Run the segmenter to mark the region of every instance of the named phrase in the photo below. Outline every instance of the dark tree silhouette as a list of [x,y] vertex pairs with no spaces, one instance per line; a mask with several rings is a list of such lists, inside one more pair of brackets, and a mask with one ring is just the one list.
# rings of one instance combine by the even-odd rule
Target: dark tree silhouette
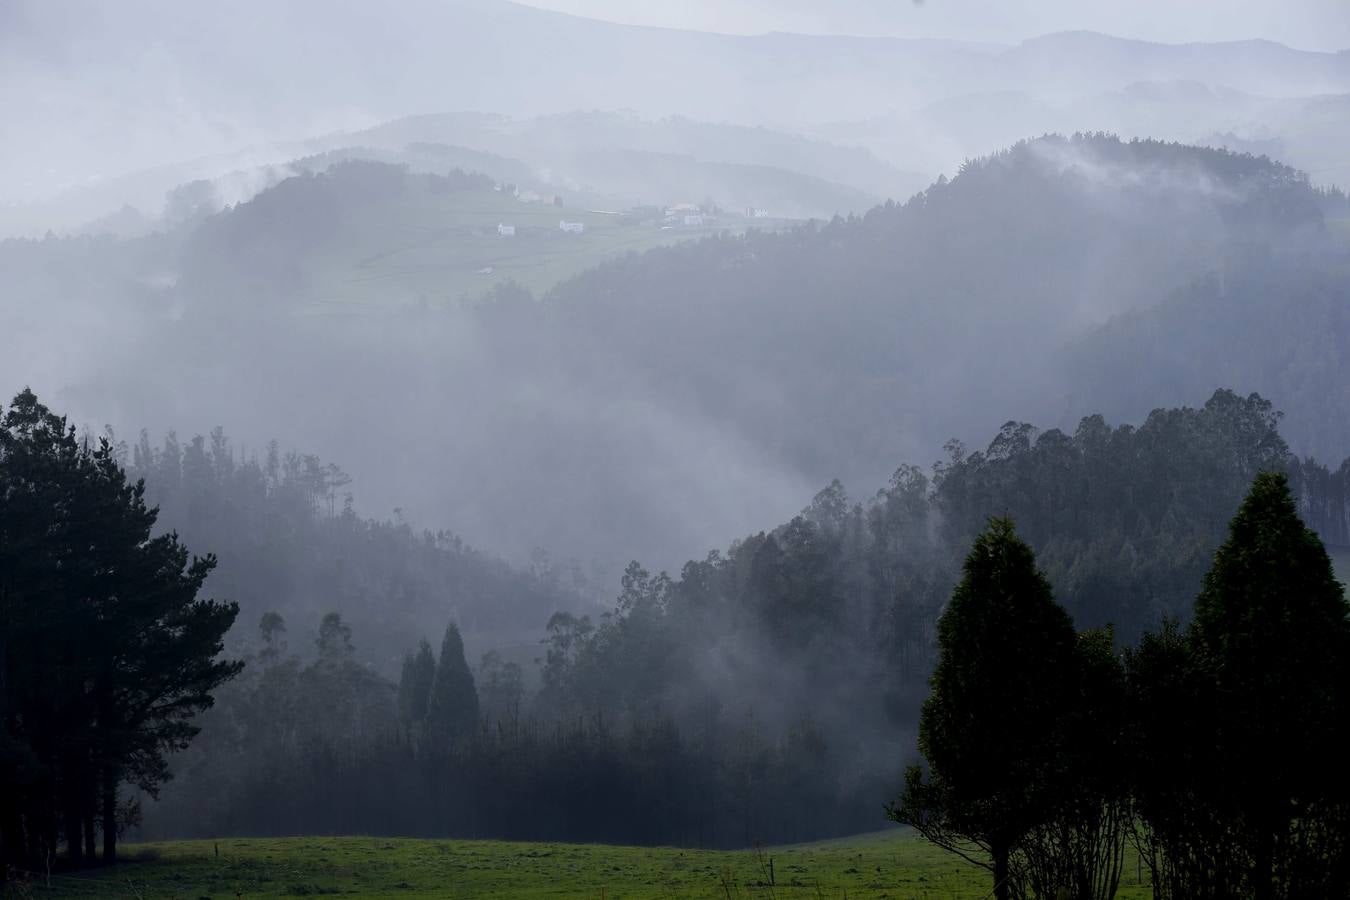
[[1260,474],[1231,524],[1229,539],[1219,548],[1196,604],[1190,635],[1199,666],[1214,686],[1213,764],[1223,777],[1225,791],[1213,798],[1221,812],[1241,824],[1246,852],[1250,855],[1249,891],[1256,900],[1344,895],[1349,885],[1332,883],[1332,866],[1345,855],[1346,825],[1331,787],[1341,781],[1345,747],[1338,742],[1340,712],[1346,702],[1345,662],[1350,656],[1349,606],[1320,539],[1300,520],[1284,474]]
[[478,724],[479,704],[474,679],[466,660],[463,642],[457,625],[452,623],[446,628],[427,706],[426,722],[428,735],[439,744],[453,743],[471,735]]
[[1257,475],[1205,577],[1191,625],[1184,633],[1171,623],[1156,635],[1147,635],[1129,659],[1132,754],[1131,777],[1140,824],[1139,843],[1152,869],[1155,895],[1161,898],[1217,898],[1246,895],[1261,900],[1345,896],[1350,888],[1350,825],[1343,760],[1347,718],[1345,688],[1350,670],[1350,610],[1320,539],[1300,518],[1286,475],[1268,472]]
[[[917,766],[908,770],[904,795],[889,811],[892,819],[913,826],[936,843],[986,865],[994,876],[994,897],[1007,900],[1020,891],[1011,859],[1028,833],[1053,815],[1062,717],[1072,705],[1076,667],[1074,630],[1067,612],[1054,601],[1048,582],[1037,568],[1033,550],[1016,535],[1011,519],[995,519],[975,542],[965,562],[964,575],[938,625],[939,658],[921,716],[919,746],[929,766],[928,779]],[[983,851],[989,860],[970,854],[971,848]]]
[[1131,803],[1124,737],[1126,685],[1124,668],[1110,629],[1095,629],[1078,635],[1077,664],[1072,683],[1075,689],[1062,717],[1062,740],[1050,765],[1053,771],[1052,817],[1031,830],[1016,855],[1016,865],[1022,869],[1027,888],[1036,897],[1066,897],[1070,900],[1111,900],[1119,888]]
[[212,691],[239,671],[241,663],[218,660],[223,637],[237,615],[237,606],[197,597],[216,560],[192,557],[174,534],[154,535],[157,511],[145,505],[143,483],[129,483],[106,439],[93,448],[26,390],[15,398],[0,424],[0,708],[5,764],[0,770],[0,849],[6,861],[50,858],[62,830],[73,863],[93,856],[96,819],[102,831],[104,863],[114,861],[119,827],[118,788],[128,782],[153,795],[169,774],[165,755],[186,745],[197,732],[192,717],[212,705]]
[[1216,728],[1214,686],[1201,672],[1185,634],[1175,622],[1169,621],[1158,632],[1145,634],[1137,647],[1127,652],[1129,762],[1128,775],[1138,822],[1133,838],[1150,871],[1154,896],[1162,900],[1219,900],[1241,895],[1243,865],[1237,823],[1216,809],[1213,800],[1227,791],[1223,775],[1213,765],[1213,737]]
[[399,716],[406,733],[410,736],[414,728],[420,728],[426,719],[436,670],[436,660],[429,642],[422,640],[415,655],[409,654],[404,658],[398,690]]

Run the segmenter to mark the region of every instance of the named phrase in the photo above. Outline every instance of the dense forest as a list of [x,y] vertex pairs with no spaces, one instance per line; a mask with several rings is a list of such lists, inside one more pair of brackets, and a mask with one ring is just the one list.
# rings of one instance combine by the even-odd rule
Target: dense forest
[[512,567],[498,557],[475,550],[455,533],[417,530],[399,518],[379,520],[362,517],[354,510],[350,475],[313,455],[284,451],[273,441],[259,455],[237,451],[220,428],[208,435],[181,442],[171,433],[155,446],[144,431],[133,446],[113,439],[111,446],[131,477],[145,479],[147,500],[158,508],[161,524],[174,529],[189,546],[210,547],[221,561],[210,588],[240,604],[242,620],[251,624],[240,647],[253,650],[252,626],[266,613],[280,614],[295,627],[315,628],[325,615],[336,612],[365,639],[363,657],[387,675],[395,672],[404,648],[453,619],[476,646],[512,647],[537,635],[536,622],[561,609],[584,609],[594,605],[597,574],[574,561],[555,561],[541,548],[528,569]]
[[244,663],[222,655],[224,637],[240,611],[235,603],[199,596],[216,562],[212,555],[192,556],[174,533],[158,533],[156,510],[146,503],[143,481],[129,481],[108,440],[80,440],[74,427],[42,405],[30,390],[23,390],[0,415],[0,884],[8,883],[11,869],[50,871],[63,844],[66,865],[116,861],[118,839],[140,821],[140,794],[152,797],[172,775],[169,759],[199,732],[193,717],[213,705],[212,691],[239,673]]
[[[416,621],[443,618],[416,637],[399,624],[404,664],[388,666],[389,627],[371,607],[341,606],[343,595],[316,593],[266,612],[256,599],[236,639],[250,661],[243,674],[221,690],[198,741],[177,763],[178,778],[146,813],[144,834],[376,832],[633,841],[738,846],[754,840],[785,842],[876,827],[878,797],[896,796],[937,650],[936,623],[959,575],[961,558],[995,511],[1017,522],[1078,628],[1110,625],[1123,647],[1172,618],[1185,620],[1230,516],[1258,471],[1286,472],[1303,517],[1333,544],[1350,535],[1350,464],[1333,470],[1290,453],[1270,402],[1219,390],[1203,407],[1157,410],[1136,427],[1086,417],[1072,434],[1010,422],[979,452],[955,444],[931,471],[903,465],[885,488],[859,503],[833,482],[791,521],[688,563],[674,576],[630,563],[610,609],[598,617],[545,592],[535,620],[543,638],[534,654],[510,659],[485,642],[481,621],[525,576],[497,583],[498,594],[449,591]],[[363,524],[316,488],[301,505],[315,534],[383,534],[417,547],[407,528]],[[269,542],[229,544],[220,565],[264,576]],[[510,814],[526,797],[535,813],[524,818]],[[440,693],[472,700],[436,702]]]
[[939,656],[918,724],[923,763],[907,770],[903,794],[887,813],[937,845],[991,874],[993,900],[1049,899],[1112,900],[1121,886],[1127,843],[1137,851],[1156,900],[1247,897],[1263,900],[1345,896],[1350,889],[1350,783],[1345,776],[1341,749],[1350,733],[1350,707],[1343,692],[1350,669],[1350,604],[1321,539],[1302,520],[1286,474],[1268,471],[1255,476],[1207,570],[1187,627],[1169,619],[1121,653],[1110,629],[1077,629],[1011,518],[997,518],[973,541],[959,581],[938,623]]
[[[1349,376],[1340,349],[1350,337],[1350,319],[1343,301],[1345,284],[1350,277],[1350,258],[1323,257],[1306,249],[1277,255],[1257,249],[1232,261],[1230,269],[1195,282],[1155,306],[1123,315],[1072,347],[1066,368],[1080,396],[1097,398],[1102,405],[1125,415],[1139,415],[1158,395],[1184,393],[1215,379],[1223,383],[1256,385],[1280,402],[1303,448],[1329,458],[1350,439],[1343,415],[1325,415],[1327,408],[1347,409]],[[1333,194],[1327,199],[1339,205],[1344,197]]]
[[[639,359],[653,383],[678,385],[674,402],[739,425],[771,447],[785,447],[800,471],[818,471],[823,460],[848,459],[847,477],[889,454],[914,452],[916,434],[968,435],[971,422],[996,421],[1011,410],[1071,427],[1075,420],[1071,381],[1061,369],[1061,351],[1117,315],[1153,306],[1196,280],[1215,277],[1269,287],[1286,265],[1337,273],[1346,262],[1346,248],[1324,232],[1320,194],[1296,171],[1268,160],[1193,147],[1083,135],[1030,141],[967,165],[949,182],[941,181],[906,203],[881,206],[862,216],[792,232],[654,251],[639,259],[595,270],[559,287],[546,300],[570,334],[589,337],[588,349],[616,358],[604,372],[629,372]],[[1200,379],[1179,385],[1175,401],[1198,402],[1239,376],[1259,387],[1258,372],[1200,370]],[[1318,453],[1336,452],[1342,443],[1313,447],[1301,432],[1296,439]],[[1089,406],[1077,414],[1120,411]],[[1268,293],[1266,310],[1282,308]],[[682,367],[697,362],[696,380]],[[1162,341],[1159,353],[1181,345]]]

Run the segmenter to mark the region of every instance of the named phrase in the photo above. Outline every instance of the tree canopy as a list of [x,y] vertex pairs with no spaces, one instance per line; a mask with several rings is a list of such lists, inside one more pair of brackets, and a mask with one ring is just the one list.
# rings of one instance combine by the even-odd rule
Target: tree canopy
[[1320,538],[1300,520],[1286,475],[1264,472],[1255,478],[1206,574],[1185,637],[1167,632],[1142,646],[1132,669],[1140,692],[1141,742],[1150,743],[1139,789],[1142,818],[1153,830],[1160,896],[1219,897],[1242,893],[1262,900],[1343,895],[1350,886],[1350,800],[1344,768],[1350,665],[1350,608]]
[[938,659],[920,718],[919,747],[929,766],[928,779],[916,766],[907,774],[905,795],[890,814],[947,847],[959,848],[963,841],[988,853],[997,900],[1014,897],[1012,857],[1028,833],[1046,820],[1056,790],[1064,721],[1074,705],[1072,678],[1076,648],[1073,625],[1066,611],[1055,602],[1047,579],[1036,567],[1034,551],[1016,535],[1011,519],[995,519],[973,545],[963,567],[963,575],[938,623]]
[[31,863],[51,856],[62,837],[73,860],[94,856],[95,829],[102,831],[104,861],[114,860],[118,834],[135,812],[118,806],[119,787],[127,782],[153,796],[170,773],[165,755],[186,745],[198,731],[192,719],[212,704],[212,691],[239,671],[241,663],[220,659],[224,636],[238,614],[236,605],[198,596],[215,562],[214,557],[192,557],[174,534],[155,534],[156,511],[145,504],[143,483],[128,481],[107,441],[90,446],[27,390],[16,396],[0,421],[0,721],[4,752],[0,757],[0,851],[6,862]]

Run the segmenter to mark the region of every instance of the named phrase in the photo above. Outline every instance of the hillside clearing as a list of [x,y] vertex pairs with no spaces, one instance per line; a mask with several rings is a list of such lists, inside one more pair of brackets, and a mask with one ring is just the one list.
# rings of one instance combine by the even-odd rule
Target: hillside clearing
[[[541,203],[522,203],[499,191],[483,190],[407,195],[371,213],[370,218],[349,222],[342,238],[312,256],[306,267],[317,311],[376,309],[421,300],[432,302],[482,295],[494,287],[513,282],[539,295],[567,278],[623,255],[719,234],[741,234],[751,224],[773,230],[791,224],[780,219],[753,223],[731,215],[724,222],[663,228],[658,224],[633,222],[631,217]],[[568,234],[559,229],[562,221],[580,224],[585,231]],[[497,233],[499,224],[516,229],[510,237]]]

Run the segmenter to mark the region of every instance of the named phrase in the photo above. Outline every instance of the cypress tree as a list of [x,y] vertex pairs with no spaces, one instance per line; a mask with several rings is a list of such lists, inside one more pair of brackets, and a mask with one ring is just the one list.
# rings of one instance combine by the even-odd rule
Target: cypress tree
[[1061,718],[1073,702],[1077,667],[1075,631],[1067,612],[1055,602],[1049,583],[1037,568],[1033,550],[1017,536],[1011,519],[993,519],[965,559],[964,574],[938,624],[939,659],[931,681],[932,691],[921,712],[919,745],[929,769],[927,779],[917,765],[908,771],[904,796],[888,810],[893,819],[911,825],[939,845],[964,855],[971,844],[988,855],[973,859],[993,871],[995,898],[1006,900],[1020,892],[1011,860],[1024,836],[1055,813]]
[[427,733],[435,740],[442,744],[452,743],[471,734],[478,724],[479,703],[473,676],[466,660],[462,638],[456,624],[450,623],[445,632],[427,706]]
[[398,703],[400,720],[409,734],[414,726],[420,726],[427,717],[428,707],[436,672],[436,660],[431,647],[424,639],[420,644],[416,655],[410,654],[406,655],[403,663],[398,691]]
[[1285,474],[1265,473],[1257,476],[1210,568],[1196,602],[1189,638],[1198,667],[1211,685],[1214,705],[1213,766],[1216,790],[1209,798],[1215,815],[1228,817],[1241,828],[1250,895],[1259,900],[1281,897],[1344,896],[1346,855],[1343,724],[1345,719],[1347,661],[1350,657],[1349,607],[1321,540],[1300,520]]

